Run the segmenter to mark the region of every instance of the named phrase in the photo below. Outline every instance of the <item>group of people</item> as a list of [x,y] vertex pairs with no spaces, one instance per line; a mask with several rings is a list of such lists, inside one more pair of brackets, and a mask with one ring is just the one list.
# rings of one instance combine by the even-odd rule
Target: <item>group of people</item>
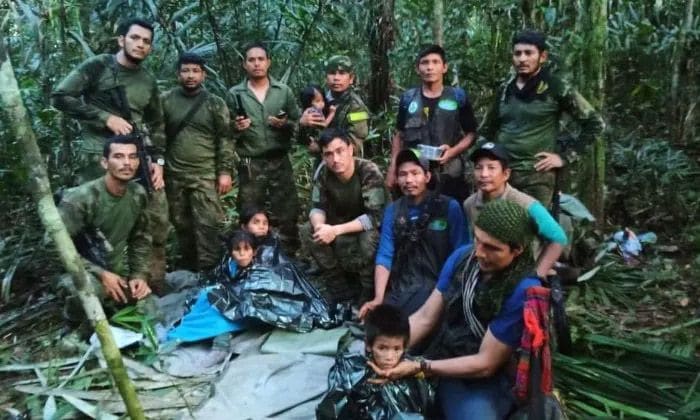
[[[52,105],[80,122],[83,133],[75,187],[65,192],[58,206],[71,236],[90,230],[100,231],[109,246],[104,265],[88,262],[97,291],[121,304],[165,292],[165,247],[170,222],[175,229],[183,268],[204,273],[219,265],[222,255],[220,237],[224,215],[219,197],[238,185],[237,207],[240,214],[262,208],[241,224],[251,234],[268,223],[277,230],[282,248],[292,257],[300,247],[308,251],[318,269],[317,287],[329,302],[353,301],[361,319],[388,304],[409,319],[410,334],[400,339],[423,350],[430,360],[397,358],[393,364],[373,364],[379,382],[420,374],[441,377],[437,395],[446,418],[501,418],[511,409],[504,367],[516,348],[523,328],[522,311],[526,288],[541,284],[568,241],[561,228],[546,209],[553,196],[555,171],[575,159],[581,148],[600,134],[604,123],[578,91],[546,68],[547,48],[543,33],[525,31],[513,37],[513,76],[498,90],[494,104],[479,132],[488,140],[476,146],[477,122],[465,90],[443,83],[449,67],[444,48],[433,44],[417,53],[415,67],[422,84],[401,95],[389,166],[385,175],[376,164],[362,157],[371,114],[353,87],[355,73],[349,56],[333,56],[326,62],[326,90],[312,84],[301,91],[302,110],[291,88],[270,76],[271,57],[265,44],[251,43],[242,52],[246,78],[221,98],[202,87],[208,73],[202,56],[183,52],[177,63],[178,86],[160,95],[154,78],[141,65],[153,48],[154,32],[150,22],[133,18],[118,27],[119,52],[91,57],[72,71],[52,92]],[[300,210],[289,152],[294,140],[302,140],[316,157],[308,220],[299,227]],[[563,113],[579,124],[580,134],[568,151],[558,150],[556,142]],[[247,264],[254,244],[245,235],[228,250],[239,264]],[[147,166],[148,184],[149,190],[134,182],[139,166]],[[392,203],[389,190],[400,189],[401,196]],[[145,150],[151,159],[138,159]]]

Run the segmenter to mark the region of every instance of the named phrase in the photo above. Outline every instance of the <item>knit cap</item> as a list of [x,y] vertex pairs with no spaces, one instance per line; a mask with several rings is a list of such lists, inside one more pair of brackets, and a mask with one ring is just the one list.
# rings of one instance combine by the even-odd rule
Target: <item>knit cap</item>
[[481,211],[474,222],[474,225],[501,242],[509,244],[516,244],[525,246],[531,242],[534,234],[532,223],[528,214],[521,206],[511,201],[505,200],[494,200],[487,203]]

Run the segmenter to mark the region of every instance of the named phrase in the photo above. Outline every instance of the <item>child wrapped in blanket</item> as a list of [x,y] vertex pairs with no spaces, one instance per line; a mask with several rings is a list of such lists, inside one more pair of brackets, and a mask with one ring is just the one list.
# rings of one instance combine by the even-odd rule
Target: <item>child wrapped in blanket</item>
[[[230,333],[244,329],[242,323],[228,319],[216,308],[216,302],[211,302],[210,292],[220,285],[212,285],[201,289],[190,309],[181,320],[179,324],[169,331],[167,335],[167,341],[175,340],[182,342],[193,342],[213,338],[213,349],[228,349]],[[233,232],[227,239],[227,244],[228,255],[222,264],[223,275],[218,276],[218,281],[224,281],[233,282],[242,276],[246,269],[250,268],[253,264],[257,246],[255,238],[249,233],[242,230]]]
[[373,364],[382,369],[391,369],[406,357],[406,348],[409,342],[410,330],[408,319],[398,307],[382,303],[369,313],[365,320],[365,355],[354,353],[341,353],[336,358],[336,362],[329,373],[329,390],[317,408],[317,419],[325,420],[332,419],[346,420],[355,419],[390,419],[399,414],[418,414],[424,416],[430,413],[434,399],[434,388],[423,375],[380,384],[369,364]]

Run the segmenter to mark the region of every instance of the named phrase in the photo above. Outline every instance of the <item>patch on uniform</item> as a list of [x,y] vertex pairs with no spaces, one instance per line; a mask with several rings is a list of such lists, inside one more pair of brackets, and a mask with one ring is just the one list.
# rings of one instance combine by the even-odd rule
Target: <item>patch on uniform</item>
[[316,202],[320,201],[320,191],[318,187],[316,186],[315,185],[312,189],[312,194],[311,198],[312,202]]
[[428,229],[438,231],[442,231],[446,229],[447,229],[447,220],[443,218],[433,220],[428,226]]
[[548,88],[548,84],[544,81],[540,81],[540,82],[537,87],[536,93],[539,94],[541,94],[545,92]]
[[457,109],[458,107],[458,102],[452,99],[443,99],[438,102],[438,107],[441,109],[449,111],[453,111]]
[[367,112],[363,111],[360,111],[356,112],[352,112],[347,115],[348,122],[353,123],[364,121],[369,119],[369,116]]
[[414,113],[416,112],[418,108],[418,104],[416,101],[412,101],[409,105],[408,110],[409,113]]

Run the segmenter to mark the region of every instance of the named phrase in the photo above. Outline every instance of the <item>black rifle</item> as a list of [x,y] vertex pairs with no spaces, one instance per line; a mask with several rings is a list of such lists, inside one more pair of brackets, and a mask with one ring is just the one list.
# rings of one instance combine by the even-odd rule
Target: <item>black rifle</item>
[[243,105],[242,100],[239,94],[236,94],[235,96],[237,108],[236,107],[236,112],[237,116],[240,116],[244,118],[248,118],[244,108]]
[[82,232],[72,237],[73,241],[78,252],[81,256],[94,264],[103,268],[109,267],[107,259],[108,253],[112,251],[111,245],[99,228],[87,228]]
[[[573,347],[570,329],[565,309],[566,296],[559,273],[547,278],[551,292],[551,302],[553,325],[556,336],[557,348],[560,353],[567,355],[573,354]],[[561,184],[561,168],[555,168],[555,182],[550,213],[554,219],[558,223],[561,210],[560,204]],[[562,154],[566,144],[564,138],[556,140],[559,147],[559,153]]]
[[112,99],[120,113],[120,116],[129,122],[132,127],[132,131],[131,136],[136,142],[139,161],[139,168],[137,178],[139,183],[145,188],[149,195],[155,190],[152,181],[150,173],[150,167],[151,159],[146,144],[150,143],[147,139],[148,135],[146,132],[139,130],[133,118],[124,85],[118,84],[117,77],[118,70],[116,57],[114,55],[112,65],[112,72],[115,87],[112,90]]

